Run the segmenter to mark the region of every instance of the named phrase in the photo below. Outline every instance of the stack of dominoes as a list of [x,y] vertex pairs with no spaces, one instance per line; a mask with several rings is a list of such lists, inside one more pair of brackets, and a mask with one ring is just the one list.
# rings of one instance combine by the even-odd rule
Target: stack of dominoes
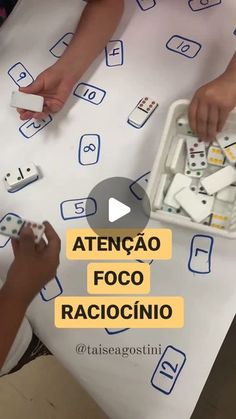
[[156,193],[155,199],[153,205],[155,210],[161,210],[172,214],[176,217],[184,217],[195,222],[205,224],[218,229],[228,229],[232,230],[236,224],[236,171],[235,167],[236,159],[236,135],[230,132],[224,132],[218,135],[215,141],[211,144],[202,141],[193,135],[190,129],[187,116],[184,115],[177,119],[176,124],[176,135],[173,139],[165,164],[165,173],[162,174]]

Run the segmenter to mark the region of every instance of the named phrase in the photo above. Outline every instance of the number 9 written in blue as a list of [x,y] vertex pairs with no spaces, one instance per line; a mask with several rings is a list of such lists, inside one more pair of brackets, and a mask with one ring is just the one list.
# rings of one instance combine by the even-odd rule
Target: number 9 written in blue
[[80,138],[78,152],[78,160],[81,165],[93,165],[97,163],[98,163],[100,156],[100,136],[97,134],[85,134]]

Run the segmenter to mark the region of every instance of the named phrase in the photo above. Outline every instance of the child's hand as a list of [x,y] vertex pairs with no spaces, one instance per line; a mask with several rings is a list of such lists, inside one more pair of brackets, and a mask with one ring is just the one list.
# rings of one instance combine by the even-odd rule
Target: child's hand
[[207,141],[214,141],[216,134],[222,130],[229,113],[236,105],[236,75],[234,76],[226,72],[208,84],[207,84],[198,89],[193,98],[189,108],[189,121],[192,131],[200,138]]
[[34,112],[22,109],[18,109],[18,111],[22,120],[27,120],[33,118],[38,119],[42,119],[50,113],[55,113],[59,111],[64,105],[72,90],[76,80],[69,76],[62,66],[55,64],[44,71],[39,75],[33,83],[26,87],[20,89],[23,93],[37,94],[44,97],[44,103],[43,112]]
[[45,233],[48,243],[46,244],[44,240],[41,240],[39,244],[34,244],[34,235],[30,227],[23,228],[19,240],[12,239],[12,246],[15,258],[8,272],[6,284],[5,285],[16,298],[24,301],[24,303],[29,304],[38,293],[56,274],[57,268],[59,264],[60,244],[60,239],[51,225],[47,222],[45,222]]

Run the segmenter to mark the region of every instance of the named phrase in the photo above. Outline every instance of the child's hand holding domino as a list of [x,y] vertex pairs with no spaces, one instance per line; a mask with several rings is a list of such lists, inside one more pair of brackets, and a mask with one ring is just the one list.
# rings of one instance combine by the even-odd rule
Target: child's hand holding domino
[[44,104],[42,112],[36,112],[23,109],[19,109],[20,117],[23,121],[31,118],[42,119],[50,113],[55,113],[62,109],[74,86],[80,79],[104,48],[118,25],[123,12],[124,4],[124,0],[91,0],[86,3],[77,28],[73,38],[70,43],[56,63],[41,73],[31,85],[20,89],[21,92],[38,95],[44,97]]
[[57,234],[49,222],[45,222],[45,234],[48,244],[42,238],[39,244],[35,244],[33,231],[29,226],[22,229],[19,240],[15,239],[12,239],[12,246],[15,258],[8,272],[7,279],[4,286],[12,297],[23,301],[27,306],[38,293],[50,280],[54,278],[59,264],[60,240]]

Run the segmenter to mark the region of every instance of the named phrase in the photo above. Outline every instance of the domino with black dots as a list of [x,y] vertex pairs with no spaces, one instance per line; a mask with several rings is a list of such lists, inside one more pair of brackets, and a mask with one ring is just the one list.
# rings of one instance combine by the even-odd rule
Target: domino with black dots
[[43,235],[45,230],[45,226],[43,224],[33,223],[35,222],[26,221],[13,214],[9,214],[5,217],[4,217],[0,223],[0,234],[18,239],[19,239],[20,233],[23,228],[23,227],[28,226],[31,228],[34,234],[35,242],[36,244],[39,243]]

